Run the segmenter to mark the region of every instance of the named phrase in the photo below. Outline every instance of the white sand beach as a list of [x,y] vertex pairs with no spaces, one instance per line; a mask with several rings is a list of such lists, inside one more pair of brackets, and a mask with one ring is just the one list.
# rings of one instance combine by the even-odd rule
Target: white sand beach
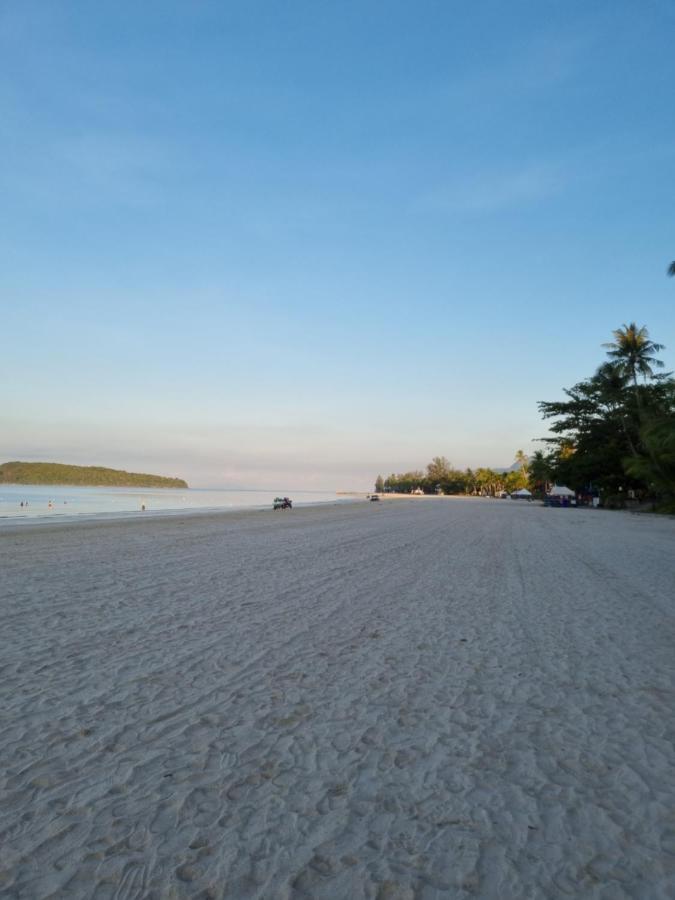
[[10,898],[335,898],[390,900],[449,898],[673,898],[675,889],[675,520],[588,510],[555,510],[508,501],[430,499],[268,512],[2,529],[0,536],[0,896]]

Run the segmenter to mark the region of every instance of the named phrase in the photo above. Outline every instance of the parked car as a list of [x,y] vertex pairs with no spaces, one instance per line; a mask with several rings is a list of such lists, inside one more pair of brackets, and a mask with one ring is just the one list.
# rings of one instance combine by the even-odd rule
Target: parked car
[[377,494],[373,494],[369,498],[371,502],[380,500],[379,496]]

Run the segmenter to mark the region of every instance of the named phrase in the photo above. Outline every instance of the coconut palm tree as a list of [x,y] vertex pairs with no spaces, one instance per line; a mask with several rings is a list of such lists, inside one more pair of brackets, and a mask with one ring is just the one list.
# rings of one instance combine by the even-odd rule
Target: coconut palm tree
[[638,327],[634,322],[613,331],[614,341],[603,344],[608,349],[607,354],[615,363],[618,370],[631,380],[637,390],[638,384],[638,374],[645,380],[654,376],[653,366],[663,367],[664,363],[653,355],[664,349],[664,345],[651,341],[646,326]]
[[528,463],[529,459],[522,449],[515,452],[515,461],[521,469],[526,468]]
[[545,493],[548,489],[550,480],[552,476],[552,469],[550,459],[546,457],[542,451],[536,450],[529,461],[529,477],[530,485],[533,490],[539,490]]
[[527,486],[529,470],[529,458],[522,449],[515,452],[515,462],[518,467],[517,472],[512,473],[515,477],[513,480],[515,485],[514,489],[525,487]]
[[656,443],[645,441],[644,434],[645,427],[649,424],[643,410],[640,386],[638,382],[638,375],[642,376],[644,381],[655,376],[652,366],[663,367],[664,363],[653,355],[666,347],[650,340],[647,327],[638,327],[634,322],[613,332],[615,340],[603,346],[608,347],[608,356],[614,360],[619,371],[633,382],[637,419],[641,432],[643,446],[655,469],[659,469],[660,465],[657,455]]

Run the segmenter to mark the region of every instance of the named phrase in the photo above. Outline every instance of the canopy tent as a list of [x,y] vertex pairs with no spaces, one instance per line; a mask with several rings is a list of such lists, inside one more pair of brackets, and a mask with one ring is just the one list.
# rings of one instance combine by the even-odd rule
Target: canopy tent
[[575,492],[565,486],[554,485],[549,492],[549,496],[556,497],[575,497]]
[[531,497],[532,495],[530,491],[524,488],[513,492],[511,496],[516,497]]

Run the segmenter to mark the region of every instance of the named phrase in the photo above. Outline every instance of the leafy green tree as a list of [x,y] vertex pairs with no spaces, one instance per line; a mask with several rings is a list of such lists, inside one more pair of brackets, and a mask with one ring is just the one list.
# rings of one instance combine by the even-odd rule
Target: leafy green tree
[[418,487],[422,486],[425,480],[425,476],[423,472],[417,470],[401,474],[391,474],[385,481],[385,487],[391,491],[403,493],[409,493]]
[[515,471],[516,478],[511,481],[517,485],[517,486],[511,490],[518,490],[527,487],[529,470],[529,457],[525,454],[523,450],[517,450],[515,456],[515,462],[519,467],[516,473]]
[[528,486],[534,493],[545,493],[552,479],[553,472],[552,465],[552,461],[549,456],[544,454],[542,450],[537,450],[533,454],[529,461],[528,482]]
[[468,494],[474,494],[476,491],[476,486],[475,477],[472,468],[467,468],[463,474],[463,480],[464,492]]
[[520,470],[516,471],[508,471],[501,474],[497,486],[499,490],[503,490],[510,494],[515,491],[520,489],[523,485]]
[[603,486],[606,490],[614,492],[626,482],[623,465],[624,458],[631,454],[632,441],[638,441],[638,430],[630,397],[623,396],[620,402],[612,391],[606,392],[604,381],[593,377],[564,390],[566,400],[538,403],[543,419],[549,419],[551,436],[543,439],[549,447],[547,458],[550,469],[549,479],[578,490],[588,489],[592,486]]
[[605,407],[607,415],[611,415],[621,423],[632,456],[637,456],[636,444],[637,434],[635,433],[638,426],[637,420],[632,422],[630,413],[626,406],[628,376],[623,367],[615,362],[608,361],[602,364],[591,381],[598,392],[598,398]]
[[375,492],[380,493],[384,492],[384,481],[381,475],[378,475],[376,479],[375,486]]
[[431,462],[427,465],[427,478],[429,482],[434,482],[434,484],[441,484],[452,477],[452,467],[446,457],[442,456],[438,456],[433,458]]
[[646,452],[636,457],[629,458],[624,464],[629,474],[645,482],[648,487],[671,502],[675,499],[675,415],[643,426],[641,437]]
[[467,474],[452,467],[451,463],[444,457],[436,456],[427,466],[427,472],[423,486],[426,493],[438,493],[449,494],[466,493],[468,489]]
[[504,475],[487,468],[481,467],[476,470],[474,475],[478,493],[485,496],[495,496],[496,493],[504,489]]

